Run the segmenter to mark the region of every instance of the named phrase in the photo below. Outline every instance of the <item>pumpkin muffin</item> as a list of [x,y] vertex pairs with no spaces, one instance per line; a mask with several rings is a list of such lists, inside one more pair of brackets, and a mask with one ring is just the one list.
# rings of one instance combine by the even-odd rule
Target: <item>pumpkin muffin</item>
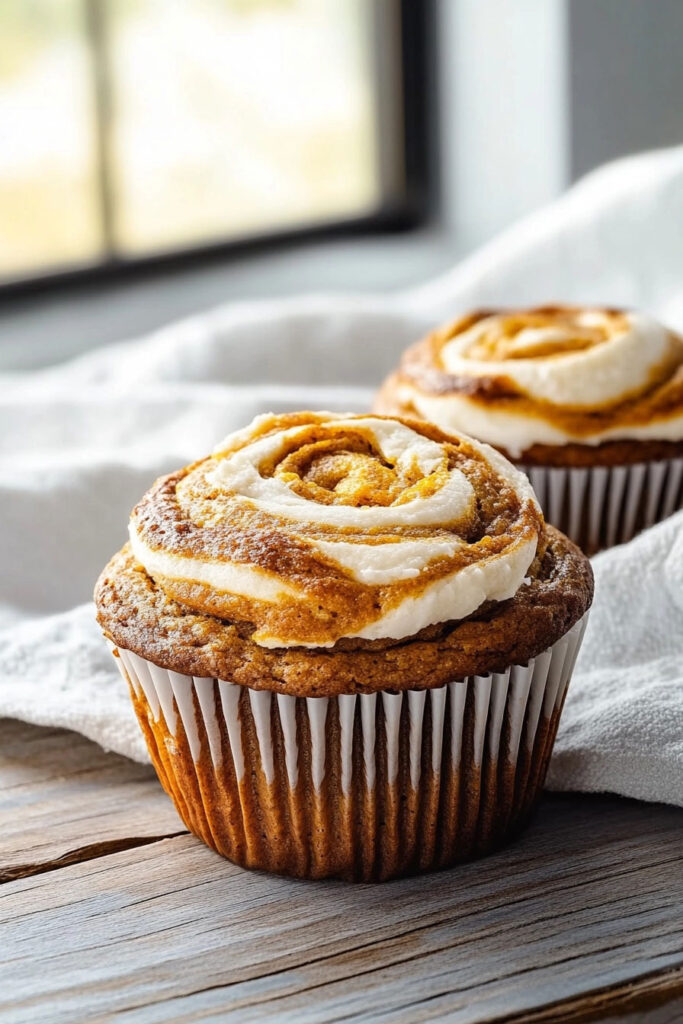
[[376,412],[420,417],[435,422],[446,430],[462,430],[494,446],[528,472],[547,518],[590,553],[630,539],[638,530],[670,515],[683,506],[683,339],[643,314],[608,308],[549,306],[525,310],[480,310],[434,332],[405,353],[398,370],[383,384],[375,403]]
[[425,423],[395,418],[304,413],[262,417],[225,440],[211,456],[157,481],[132,512],[129,543],[109,562],[95,588],[98,618],[126,681],[157,773],[188,828],[219,852],[241,865],[299,876],[378,880],[444,867],[496,849],[524,824],[542,788],[566,691],[592,598],[592,574],[586,557],[557,530],[547,527],[527,478],[491,447]]

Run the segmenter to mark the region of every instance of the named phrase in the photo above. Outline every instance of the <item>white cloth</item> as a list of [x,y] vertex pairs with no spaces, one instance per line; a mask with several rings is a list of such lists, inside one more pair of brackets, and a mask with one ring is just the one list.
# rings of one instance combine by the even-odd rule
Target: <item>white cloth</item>
[[[320,297],[228,306],[165,329],[148,338],[101,349],[61,367],[0,378],[0,713],[33,722],[77,729],[109,749],[140,759],[146,756],[125,691],[95,623],[90,595],[99,570],[125,539],[128,511],[157,475],[205,454],[222,436],[262,411],[307,408],[365,410],[380,379],[396,362],[403,347],[435,323],[474,305],[561,300],[631,305],[645,309],[675,326],[683,326],[683,147],[620,162],[590,176],[550,208],[533,216],[432,284],[388,297]],[[551,774],[552,786],[565,789],[608,790],[637,797],[683,804],[683,630],[682,523],[680,515],[634,543],[597,558],[598,594],[584,649],[567,700]]]
[[569,690],[547,782],[549,788],[560,790],[609,791],[644,800],[683,804],[683,512],[678,513],[632,540],[592,559],[596,581],[596,595],[584,642]]

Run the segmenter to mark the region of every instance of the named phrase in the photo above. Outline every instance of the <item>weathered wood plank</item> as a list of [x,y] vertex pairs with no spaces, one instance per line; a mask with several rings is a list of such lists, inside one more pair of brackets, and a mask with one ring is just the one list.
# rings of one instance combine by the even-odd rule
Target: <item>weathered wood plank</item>
[[638,979],[588,993],[526,1013],[509,1015],[496,1019],[496,1024],[556,1024],[560,1018],[564,1024],[583,1024],[607,1018],[614,1022],[618,1017],[618,1024],[679,1024],[683,1019],[683,967],[643,976]]
[[152,769],[105,752],[82,736],[63,730],[41,728],[5,719],[0,721],[0,882],[45,870],[75,860],[86,859],[158,837],[181,833],[185,828],[160,786]]
[[518,843],[493,858],[446,873],[379,886],[295,882],[239,870],[185,836],[7,884],[0,889],[0,949],[5,950],[4,981],[0,982],[0,1014],[3,1022],[95,1020],[158,1022],[203,1020],[305,1022],[348,1020],[409,1022],[444,1019],[467,1022],[511,1019],[569,1000],[659,975],[664,979],[683,958],[683,870],[680,811],[605,798],[548,798],[533,828]]

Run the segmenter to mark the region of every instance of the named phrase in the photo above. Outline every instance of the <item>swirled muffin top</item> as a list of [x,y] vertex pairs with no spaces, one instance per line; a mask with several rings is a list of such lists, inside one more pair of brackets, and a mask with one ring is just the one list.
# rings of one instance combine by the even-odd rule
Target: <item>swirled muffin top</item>
[[247,429],[229,436],[209,458],[158,481],[133,511],[129,527],[132,552],[145,571],[170,595],[189,608],[224,619],[253,623],[253,641],[266,647],[331,646],[341,638],[402,638],[437,622],[464,618],[486,601],[503,601],[517,592],[535,555],[544,521],[527,479],[491,449],[463,437],[453,438],[427,425],[373,417],[308,413],[260,417]]
[[108,563],[94,591],[99,621],[110,641],[163,667],[189,675],[226,679],[257,689],[307,696],[427,687],[524,663],[552,645],[584,614],[592,599],[592,576],[588,559],[559,532],[546,525],[526,477],[494,450],[463,435],[451,435],[428,423],[390,418],[309,412],[257,418],[249,427],[229,436],[209,457],[157,481],[132,512],[129,543]]
[[525,310],[493,310],[473,312],[427,337],[405,353],[398,372],[385,383],[377,401],[377,409],[421,416],[448,430],[465,430],[517,459],[538,446],[593,446],[626,441],[680,447],[683,440],[683,339],[644,314],[604,308],[549,306]]

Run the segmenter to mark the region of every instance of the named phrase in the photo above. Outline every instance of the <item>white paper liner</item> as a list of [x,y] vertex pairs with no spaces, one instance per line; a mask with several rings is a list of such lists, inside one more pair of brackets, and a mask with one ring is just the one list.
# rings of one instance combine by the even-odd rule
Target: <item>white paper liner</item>
[[[304,698],[310,729],[312,779],[318,790],[326,774],[326,720],[329,701],[338,701],[341,726],[340,776],[344,793],[350,791],[354,719],[359,706],[366,782],[370,789],[374,784],[376,733],[376,702],[382,700],[386,735],[388,780],[394,781],[398,768],[398,738],[403,702],[407,702],[410,725],[410,776],[414,789],[419,782],[425,738],[422,727],[426,700],[431,701],[431,762],[434,773],[441,767],[446,697],[450,692],[451,764],[460,764],[463,713],[469,688],[475,696],[474,761],[481,766],[485,748],[493,761],[498,759],[504,713],[508,715],[511,725],[505,754],[508,761],[515,762],[523,733],[527,748],[532,750],[541,711],[547,719],[562,703],[587,621],[586,615],[550,649],[523,666],[513,666],[503,673],[472,677],[431,690],[406,690],[396,693]],[[175,738],[181,723],[194,760],[200,760],[200,730],[207,738],[212,764],[220,768],[224,756],[212,690],[217,686],[229,740],[229,751],[238,781],[244,777],[245,768],[238,709],[239,695],[246,689],[256,727],[263,774],[269,783],[274,779],[274,753],[271,732],[272,700],[276,701],[277,713],[284,738],[287,773],[292,788],[297,782],[300,749],[296,723],[296,702],[302,698],[247,689],[231,682],[183,675],[159,667],[131,652],[118,647],[120,670],[137,694],[143,692],[155,721],[163,717],[168,732]],[[198,704],[201,712],[200,723],[194,710]]]
[[[586,614],[567,634],[525,666],[513,666],[503,673],[469,677],[435,689],[305,698],[252,690],[226,680],[186,676],[157,666],[119,647],[117,662],[133,692],[139,716],[146,715],[150,730],[147,740],[159,774],[189,827],[225,855],[251,866],[273,867],[252,850],[237,853],[231,842],[217,838],[224,829],[213,806],[202,808],[198,818],[191,813],[192,800],[204,800],[199,763],[207,765],[224,791],[223,778],[233,780],[231,815],[242,816],[245,836],[249,802],[268,802],[254,790],[245,796],[254,776],[262,776],[270,792],[288,785],[291,806],[299,799],[302,764],[313,803],[324,788],[334,787],[333,800],[349,803],[353,793],[363,792],[365,799],[385,799],[389,789],[411,790],[418,801],[441,777],[462,778],[468,794],[476,794],[475,818],[483,805],[484,773],[497,778],[502,764],[517,790],[515,814],[531,804],[542,785],[565,693],[576,659],[587,620]],[[386,862],[383,869],[365,869],[364,877],[387,877],[399,872]],[[190,780],[192,793],[184,794],[190,757],[198,777]],[[350,862],[340,873],[357,878],[364,873]],[[457,836],[450,837],[454,848],[444,861],[458,860]],[[155,750],[151,735],[163,735],[164,751]],[[499,796],[494,791],[486,814],[495,814]],[[436,833],[438,822],[424,819],[421,826]],[[423,855],[422,869],[438,864]],[[517,766],[523,759],[525,776],[520,782]],[[273,810],[264,806],[259,812],[267,816]],[[250,731],[256,742],[244,742]],[[290,870],[285,863],[274,870]],[[317,875],[328,873],[319,865]],[[297,834],[298,845],[306,842]]]
[[529,477],[547,520],[563,532],[588,554],[631,540],[638,532],[668,517],[683,506],[683,458],[624,466],[602,467],[562,467],[520,466]]

